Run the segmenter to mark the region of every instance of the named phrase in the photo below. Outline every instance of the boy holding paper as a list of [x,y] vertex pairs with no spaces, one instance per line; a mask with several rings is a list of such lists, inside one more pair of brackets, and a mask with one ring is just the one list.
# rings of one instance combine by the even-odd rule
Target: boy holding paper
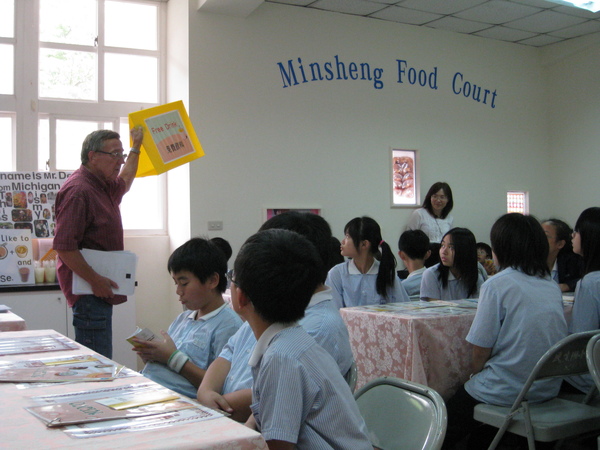
[[164,340],[143,341],[132,337],[136,344],[132,350],[137,352],[146,365],[142,371],[143,375],[179,393],[195,399],[197,389],[210,363],[217,357],[228,340],[239,328],[243,321],[224,302],[222,295],[226,288],[226,277],[227,265],[224,254],[214,243],[202,238],[193,238],[174,251],[168,262],[168,269],[176,285],[180,301],[188,310],[181,313],[169,327],[168,333],[161,331]]

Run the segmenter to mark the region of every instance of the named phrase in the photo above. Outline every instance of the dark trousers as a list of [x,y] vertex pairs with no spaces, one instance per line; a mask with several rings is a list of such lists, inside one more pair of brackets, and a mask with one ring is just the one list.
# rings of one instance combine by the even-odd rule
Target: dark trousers
[[93,295],[84,295],[79,298],[72,308],[73,316],[73,324],[75,331],[75,341],[112,360],[112,316],[113,306],[107,303],[103,300]]

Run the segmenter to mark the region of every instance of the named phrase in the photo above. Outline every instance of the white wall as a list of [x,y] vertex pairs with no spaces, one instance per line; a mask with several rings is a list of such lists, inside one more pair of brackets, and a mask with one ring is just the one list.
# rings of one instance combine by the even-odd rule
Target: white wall
[[[173,0],[169,1],[169,100],[184,99],[207,156],[170,173],[170,237],[126,239],[126,246],[140,255],[141,282],[136,292],[138,325],[165,329],[181,310],[164,265],[171,251],[192,235],[222,235],[230,240],[236,252],[245,239],[261,225],[263,206],[320,207],[338,237],[348,219],[360,214],[370,214],[383,225],[385,239],[395,244],[411,210],[390,208],[388,190],[388,150],[390,146],[420,149],[423,190],[439,179],[451,182],[457,202],[453,213],[457,224],[470,227],[479,239],[488,241],[488,231],[495,218],[504,212],[506,189],[530,190],[532,211],[538,218],[558,216],[573,224],[582,209],[598,204],[600,119],[600,34],[539,49],[428,29],[266,3],[246,19],[197,12],[193,1]],[[306,62],[329,61],[336,55],[347,61],[367,62],[384,68],[384,89],[377,90],[367,81],[312,82],[283,89],[276,63],[299,57]],[[492,109],[452,94],[448,84],[456,71],[479,83],[498,90],[497,107]],[[395,84],[395,59],[404,59],[423,68],[438,66],[439,90]],[[208,220],[223,220],[223,232],[207,232]],[[191,190],[185,187],[190,171],[192,180]]]
[[600,161],[600,32],[586,38],[560,46],[555,46],[544,53],[547,75],[547,83],[549,94],[552,99],[549,117],[550,154],[552,169],[549,177],[552,182],[548,194],[555,206],[555,213],[573,226],[581,212],[587,207],[600,206],[600,179],[599,175]]
[[[207,156],[190,164],[191,176],[192,234],[222,235],[230,240],[235,251],[261,225],[264,206],[319,207],[339,238],[348,219],[368,213],[382,225],[384,237],[394,248],[412,209],[390,209],[388,154],[390,146],[420,150],[422,191],[426,191],[434,181],[449,181],[455,194],[454,224],[471,228],[478,239],[488,241],[489,227],[505,210],[506,189],[529,190],[532,213],[543,216],[548,214],[551,197],[550,161],[547,157],[548,136],[543,72],[538,49],[441,31],[277,4],[263,4],[246,19],[199,12],[190,7],[190,114]],[[366,62],[384,69],[384,88],[377,91],[369,81],[333,81],[311,82],[284,88],[277,63],[300,57],[304,63],[332,61],[336,54],[343,62]],[[438,66],[438,90],[397,83],[396,59],[408,60],[409,65],[429,71]],[[495,109],[452,93],[452,77],[459,70],[467,80],[498,92]],[[208,220],[223,220],[224,231],[207,233]]]

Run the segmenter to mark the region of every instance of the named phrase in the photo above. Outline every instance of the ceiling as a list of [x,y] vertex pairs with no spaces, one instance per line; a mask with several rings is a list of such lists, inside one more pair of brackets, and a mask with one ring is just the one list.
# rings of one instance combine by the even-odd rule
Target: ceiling
[[433,28],[537,47],[543,46],[594,33],[600,32],[600,12],[596,13],[573,7],[560,5],[544,0],[265,0],[266,2],[290,5],[366,17],[368,18]]

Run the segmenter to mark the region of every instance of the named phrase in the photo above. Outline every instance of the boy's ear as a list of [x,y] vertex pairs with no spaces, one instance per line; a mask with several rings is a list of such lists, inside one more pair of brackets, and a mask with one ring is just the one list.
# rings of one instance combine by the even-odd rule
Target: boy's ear
[[406,255],[404,251],[398,251],[398,254],[400,258],[402,261],[406,261]]
[[427,260],[431,255],[431,250],[427,250],[426,254],[425,255],[424,260]]
[[237,292],[237,297],[240,308],[242,308],[246,306],[251,303],[250,299],[249,298],[245,293],[243,290],[236,286]]
[[213,274],[208,277],[206,283],[210,289],[216,289],[219,284],[220,277],[218,273],[214,272]]

